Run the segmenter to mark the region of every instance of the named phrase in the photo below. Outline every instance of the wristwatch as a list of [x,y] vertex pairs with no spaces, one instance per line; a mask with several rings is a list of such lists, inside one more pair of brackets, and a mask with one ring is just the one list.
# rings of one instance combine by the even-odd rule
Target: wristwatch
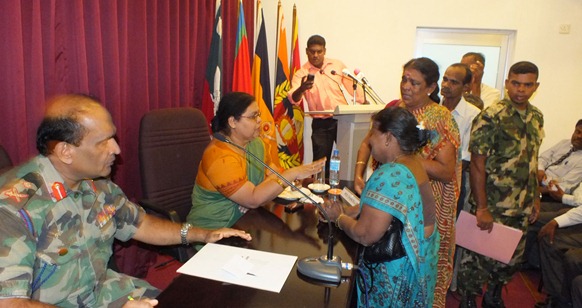
[[181,240],[181,244],[186,246],[186,245],[190,244],[188,242],[187,236],[188,232],[192,227],[193,226],[189,223],[183,223],[180,232]]

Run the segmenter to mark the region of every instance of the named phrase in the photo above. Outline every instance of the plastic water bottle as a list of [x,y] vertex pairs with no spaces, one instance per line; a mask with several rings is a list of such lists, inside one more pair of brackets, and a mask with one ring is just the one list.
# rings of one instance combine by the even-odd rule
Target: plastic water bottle
[[339,177],[340,169],[340,160],[339,151],[338,149],[334,149],[332,153],[332,155],[330,161],[329,181],[331,188],[335,188],[339,186],[339,181],[340,181]]

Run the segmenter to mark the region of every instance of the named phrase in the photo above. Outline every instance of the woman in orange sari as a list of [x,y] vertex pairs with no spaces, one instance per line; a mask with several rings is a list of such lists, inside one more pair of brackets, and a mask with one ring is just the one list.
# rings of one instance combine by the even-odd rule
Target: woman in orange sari
[[[389,104],[402,107],[410,111],[424,128],[434,132],[431,139],[421,150],[422,163],[428,174],[436,203],[436,211],[437,227],[441,237],[438,258],[438,267],[437,280],[433,307],[445,307],[446,293],[452,279],[453,265],[453,258],[455,247],[454,226],[461,170],[459,150],[460,144],[460,139],[457,125],[448,109],[438,104],[440,100],[438,83],[439,77],[438,65],[429,58],[418,58],[411,60],[404,65],[402,77],[400,85],[401,99]],[[355,174],[355,189],[360,194],[364,186],[364,172],[370,155],[369,136],[365,137],[358,152]]]

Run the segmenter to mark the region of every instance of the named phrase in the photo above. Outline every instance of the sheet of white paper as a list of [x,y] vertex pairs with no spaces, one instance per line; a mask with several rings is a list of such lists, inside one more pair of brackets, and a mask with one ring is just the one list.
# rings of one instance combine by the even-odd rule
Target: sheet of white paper
[[477,226],[477,221],[475,216],[465,211],[461,211],[457,220],[456,227],[456,244],[465,248],[507,264],[509,263],[514,253],[518,243],[523,233],[522,231],[499,223],[495,223],[491,233],[481,230]]
[[206,244],[202,249],[180,268],[176,271],[182,274],[190,275],[223,282],[255,288],[279,293],[296,261],[297,256],[293,256],[273,253],[218,244]]
[[224,270],[234,275],[238,278],[241,278],[248,274],[251,275],[256,275],[251,272],[253,265],[249,260],[249,256],[235,255],[223,266]]

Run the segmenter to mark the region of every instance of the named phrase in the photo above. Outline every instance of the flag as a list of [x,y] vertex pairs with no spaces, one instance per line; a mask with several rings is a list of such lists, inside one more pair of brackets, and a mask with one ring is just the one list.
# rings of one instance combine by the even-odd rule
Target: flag
[[300,53],[298,43],[298,31],[297,10],[295,4],[293,10],[292,33],[291,48],[292,48],[291,52],[290,71],[290,80],[292,80],[294,73],[301,68]]
[[259,107],[261,115],[261,129],[260,136],[268,147],[270,153],[271,161],[277,165],[279,165],[277,140],[275,130],[275,126],[273,118],[271,105],[270,78],[268,56],[268,51],[266,35],[266,27],[264,22],[264,18],[261,1],[257,1],[257,13],[256,28],[258,32],[255,48],[255,53],[253,61],[252,74],[252,78],[253,92]]
[[209,124],[210,123],[216,112],[221,96],[222,74],[222,30],[221,7],[221,0],[216,0],[214,24],[209,53],[204,84],[201,110],[204,114]]
[[232,90],[235,92],[245,92],[249,94],[253,94],[253,89],[251,83],[251,77],[250,60],[247,35],[242,0],[239,1],[238,24],[238,28],[236,37],[235,56],[234,61]]
[[[281,7],[281,3],[279,0],[278,9],[278,22],[276,74],[275,78],[274,117],[277,130],[277,140],[279,148],[279,161],[282,167],[286,169],[301,165],[302,161],[302,154],[297,137],[298,130],[296,126],[296,122],[294,107],[289,100],[287,96],[290,88],[290,82],[286,38],[286,29],[284,25],[284,19]],[[301,132],[303,129],[303,120],[301,117]]]
[[[301,68],[301,64],[299,47],[298,42],[298,24],[296,4],[293,8],[292,35],[291,48],[290,75],[289,80],[291,81],[295,72]],[[304,151],[303,144],[304,122],[304,113],[303,104],[299,105],[293,105],[293,121],[295,125],[296,131],[296,136],[298,148],[299,160],[299,164],[303,163]]]

